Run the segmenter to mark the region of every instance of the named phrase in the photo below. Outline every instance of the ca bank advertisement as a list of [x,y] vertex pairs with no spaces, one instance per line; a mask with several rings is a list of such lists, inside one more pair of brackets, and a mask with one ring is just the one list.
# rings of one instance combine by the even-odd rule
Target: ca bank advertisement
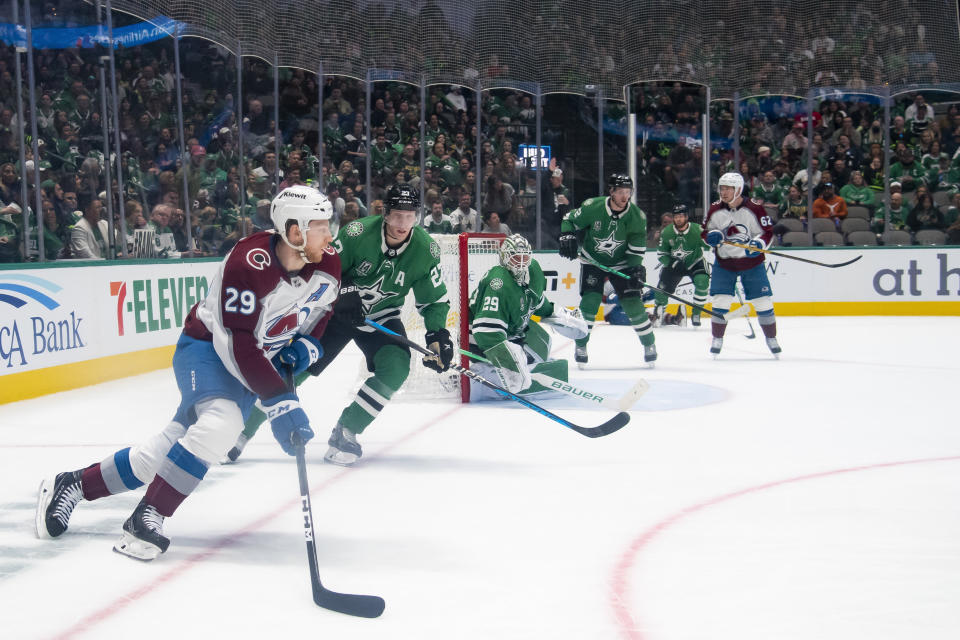
[[49,268],[0,270],[0,375],[14,373],[175,344],[185,319],[194,304],[205,296],[218,267],[219,261],[178,262],[158,264],[119,264],[58,266]]

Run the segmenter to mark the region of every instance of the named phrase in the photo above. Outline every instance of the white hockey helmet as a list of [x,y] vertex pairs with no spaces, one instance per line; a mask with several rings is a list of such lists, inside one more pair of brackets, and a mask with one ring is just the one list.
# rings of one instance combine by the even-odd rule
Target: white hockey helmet
[[532,248],[528,240],[520,234],[514,234],[507,237],[500,246],[499,253],[500,264],[510,272],[518,284],[524,285],[529,282],[529,267],[532,257]]
[[718,181],[718,190],[720,186],[729,186],[734,188],[734,193],[733,200],[736,200],[742,193],[744,185],[743,177],[739,173],[731,172],[723,174]]
[[271,218],[276,230],[285,243],[302,254],[306,244],[305,236],[302,246],[295,246],[289,241],[287,233],[289,223],[296,223],[304,236],[309,229],[309,223],[314,220],[331,220],[333,213],[333,208],[328,198],[317,189],[306,185],[294,185],[284,189],[272,200],[270,212]]

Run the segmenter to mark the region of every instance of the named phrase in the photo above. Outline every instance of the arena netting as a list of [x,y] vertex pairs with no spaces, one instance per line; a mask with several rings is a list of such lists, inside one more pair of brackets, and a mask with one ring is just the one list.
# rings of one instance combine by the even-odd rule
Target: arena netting
[[447,83],[486,88],[503,87],[527,89],[538,84],[542,92],[587,93],[586,85],[594,85],[610,97],[622,96],[624,87],[637,82],[675,80],[709,85],[715,98],[772,93],[803,95],[813,86],[888,87],[892,93],[960,81],[960,36],[957,4],[952,0],[838,0],[828,3],[811,0],[591,0],[482,0],[473,3],[460,0],[402,0],[379,2],[360,0],[311,0],[267,2],[252,0],[115,0],[113,7],[146,20],[166,16],[188,24],[184,34],[208,38],[235,52],[259,56],[272,64],[275,52],[280,65],[316,71],[365,79],[369,69],[398,71],[400,77],[433,84]]

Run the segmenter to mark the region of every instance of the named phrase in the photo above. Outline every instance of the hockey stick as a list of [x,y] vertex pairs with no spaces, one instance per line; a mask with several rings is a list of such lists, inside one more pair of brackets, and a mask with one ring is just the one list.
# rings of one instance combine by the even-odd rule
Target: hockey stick
[[[743,316],[749,312],[749,308],[745,309],[742,308],[722,314],[715,312],[693,302],[678,296],[658,287],[649,284],[645,282],[642,285],[654,291],[658,291],[671,298],[694,308],[698,309],[702,312],[719,319],[728,320]],[[587,256],[587,262],[600,269],[629,280],[630,276],[610,267],[600,264]]]
[[[746,317],[750,331],[750,335],[744,334],[748,339],[756,339],[756,334],[753,327],[748,315],[744,317]],[[739,289],[735,287],[736,293],[741,306],[746,306],[746,304]]]
[[[649,389],[649,385],[645,380],[641,379],[623,395],[617,399],[597,394],[575,386],[568,382],[553,377],[543,373],[531,372],[532,379],[547,388],[576,398],[591,404],[598,404],[611,410],[626,411]],[[459,348],[460,353],[478,361],[493,365],[490,360],[478,354]]]
[[[594,427],[584,427],[568,421],[538,405],[499,386],[487,380],[473,371],[452,362],[450,368],[467,377],[522,405],[535,411],[586,437],[595,438],[605,436],[618,431],[630,421],[630,415],[622,411],[606,422]],[[399,334],[367,318],[364,323],[392,337],[395,341],[419,352],[429,357],[436,356],[435,353]]]
[[[348,594],[332,591],[324,587],[319,576],[312,512],[305,458],[305,445],[297,431],[293,435],[299,480],[305,537],[309,563],[313,600],[319,607],[357,617],[374,618],[379,617],[384,611],[385,601],[377,596]],[[291,391],[295,388],[292,368],[287,366],[284,371],[284,380]]]
[[851,264],[861,259],[862,254],[852,259],[842,263],[834,264],[825,263],[821,262],[770,250],[729,241],[723,241],[724,244],[744,249],[748,251],[764,253],[783,258],[791,259],[823,267],[834,268],[843,267]]

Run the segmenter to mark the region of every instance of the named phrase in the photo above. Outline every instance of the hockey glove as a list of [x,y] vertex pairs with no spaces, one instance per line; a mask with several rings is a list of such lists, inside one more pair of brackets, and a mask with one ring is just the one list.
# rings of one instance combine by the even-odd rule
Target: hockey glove
[[559,252],[560,256],[568,259],[575,260],[578,258],[579,250],[577,235],[569,232],[565,232],[560,235],[558,239],[559,245]]
[[422,363],[428,368],[440,373],[446,371],[449,367],[454,355],[454,347],[448,330],[444,328],[436,331],[428,331],[425,336],[425,341],[427,348],[437,354],[433,356],[424,356]]
[[317,339],[312,336],[302,336],[282,349],[270,360],[279,373],[283,374],[285,367],[289,366],[295,375],[301,373],[318,360],[323,354],[322,346]]
[[335,313],[344,323],[354,327],[364,325],[365,316],[362,301],[358,290],[355,285],[348,283],[343,283],[335,309]]
[[551,325],[555,332],[565,337],[572,339],[581,339],[586,337],[589,333],[588,325],[584,319],[579,308],[571,310],[566,307],[557,305],[553,315],[542,319],[541,322]]
[[[757,237],[752,239],[747,243],[750,247],[754,247],[758,249],[766,249],[766,245],[760,237]],[[755,257],[761,255],[762,251],[745,250],[745,256],[749,258]]]
[[723,232],[719,230],[710,230],[707,234],[705,239],[706,243],[712,247],[716,247],[721,244],[724,238]]
[[261,401],[261,405],[271,423],[272,430],[283,451],[289,455],[296,455],[296,449],[293,438],[294,433],[298,434],[300,441],[304,444],[310,440],[314,435],[306,415],[300,406],[297,396],[293,393],[286,393],[270,399]]
[[629,275],[628,283],[624,290],[624,295],[632,295],[641,296],[646,277],[646,268],[642,265],[638,265],[628,269],[625,274]]

